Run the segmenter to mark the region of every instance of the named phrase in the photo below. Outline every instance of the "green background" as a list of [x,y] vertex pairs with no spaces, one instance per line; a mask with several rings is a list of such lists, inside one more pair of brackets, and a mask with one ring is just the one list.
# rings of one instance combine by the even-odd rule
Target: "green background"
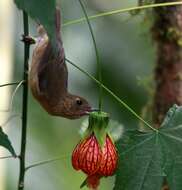
[[[148,95],[143,85],[139,85],[138,77],[142,78],[143,81],[152,76],[155,60],[154,51],[154,45],[152,42],[150,34],[150,26],[151,22],[150,17],[145,17],[141,14],[137,16],[132,16],[129,14],[120,14],[94,20],[91,23],[93,27],[99,50],[100,57],[102,65],[103,79],[104,84],[108,87],[137,112],[140,113],[142,108],[146,103]],[[60,156],[66,156],[66,158],[56,162],[29,170],[26,175],[26,190],[78,190],[80,185],[86,177],[80,172],[74,171],[71,165],[71,153],[74,147],[79,142],[79,128],[84,118],[77,120],[69,120],[61,118],[49,116],[32,97],[31,92],[29,96],[28,119],[27,160],[27,164]],[[95,54],[91,37],[86,23],[81,23],[75,25],[64,27],[62,32],[65,51],[68,58],[95,76],[96,76],[96,63]],[[98,87],[86,76],[68,64],[69,74],[69,88],[70,92],[86,97],[93,107],[97,107],[98,99]],[[136,128],[138,124],[138,120],[122,107],[110,96],[104,92],[104,110],[110,114],[112,119],[116,120],[123,124],[126,128]],[[23,69],[23,45],[19,40],[22,33],[22,14],[15,6],[16,22],[16,31],[14,35],[15,53],[14,81],[21,81]],[[132,0],[123,1],[117,0],[113,1],[105,0],[94,0],[90,1],[84,1],[87,9],[88,15],[92,15],[100,12],[118,9],[136,5],[136,1]],[[67,21],[73,20],[84,16],[78,1],[72,0],[61,0],[62,20],[64,24]],[[18,160],[7,160],[7,186],[6,190],[14,190],[17,185],[18,173],[19,167]],[[19,152],[20,143],[21,122],[20,118],[15,118],[9,124],[9,135],[15,147],[16,152]],[[108,190],[112,189],[114,182],[114,176],[101,180],[100,190]],[[14,106],[14,112],[21,113],[21,90],[19,90],[15,99]],[[33,20],[30,20],[31,28],[30,33],[36,36],[36,26]]]

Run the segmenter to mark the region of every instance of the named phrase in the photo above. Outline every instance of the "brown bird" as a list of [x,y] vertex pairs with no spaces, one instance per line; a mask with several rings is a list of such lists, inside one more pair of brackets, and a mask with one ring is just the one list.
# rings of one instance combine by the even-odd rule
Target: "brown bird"
[[45,30],[42,25],[38,25],[38,30],[39,36],[36,40],[36,46],[33,52],[32,62],[30,66],[29,79],[29,84],[33,95],[48,113],[54,116],[59,116],[64,117],[70,119],[76,119],[87,114],[92,111],[90,106],[88,102],[83,98],[79,96],[70,94],[68,91],[68,72],[67,67],[65,61],[65,55],[62,41],[60,32],[61,28],[61,22],[60,11],[61,10],[57,9],[55,18],[56,34],[56,51],[53,47]]

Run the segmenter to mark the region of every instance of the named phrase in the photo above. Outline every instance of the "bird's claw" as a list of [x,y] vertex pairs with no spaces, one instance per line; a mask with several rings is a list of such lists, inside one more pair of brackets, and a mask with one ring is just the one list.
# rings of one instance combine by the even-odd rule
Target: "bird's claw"
[[33,37],[24,35],[22,35],[22,37],[21,41],[30,45],[37,43],[36,42],[36,41]]

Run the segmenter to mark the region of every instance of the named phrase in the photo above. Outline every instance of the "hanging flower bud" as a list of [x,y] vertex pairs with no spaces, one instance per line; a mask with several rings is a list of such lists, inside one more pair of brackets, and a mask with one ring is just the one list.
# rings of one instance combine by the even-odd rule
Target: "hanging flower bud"
[[87,137],[78,144],[75,148],[72,155],[72,164],[75,170],[80,170],[87,174],[87,178],[85,182],[84,182],[82,186],[86,184],[90,189],[96,190],[100,182],[100,178],[109,176],[113,175],[117,167],[118,156],[117,153],[115,146],[107,132],[107,126],[109,121],[108,116],[106,113],[99,113],[95,112],[90,114],[89,121],[89,125],[88,130],[84,133],[86,133]]

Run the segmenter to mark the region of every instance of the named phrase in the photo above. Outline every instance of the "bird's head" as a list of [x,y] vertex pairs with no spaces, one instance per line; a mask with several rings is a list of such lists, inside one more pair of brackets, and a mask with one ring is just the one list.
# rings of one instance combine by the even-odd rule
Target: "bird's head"
[[81,117],[82,116],[87,115],[92,111],[91,107],[87,101],[83,98],[79,96],[72,95],[68,95],[67,98],[66,96],[63,102],[64,112],[64,117],[71,119],[76,119]]

